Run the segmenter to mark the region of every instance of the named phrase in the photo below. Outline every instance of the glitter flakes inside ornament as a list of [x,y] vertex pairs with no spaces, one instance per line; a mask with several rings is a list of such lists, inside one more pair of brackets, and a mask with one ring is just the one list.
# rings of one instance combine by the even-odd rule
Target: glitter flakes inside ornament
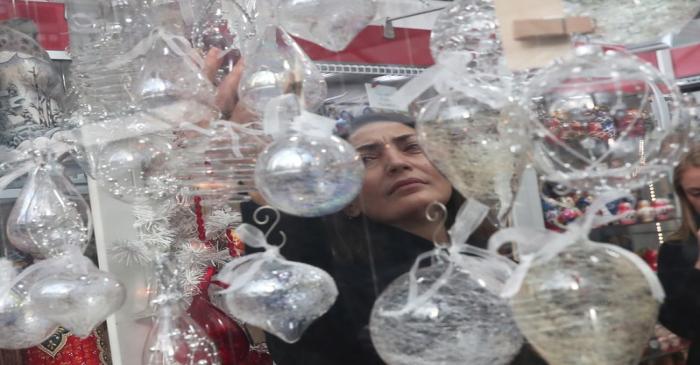
[[308,217],[326,215],[339,211],[354,199],[361,189],[364,173],[364,167],[352,146],[345,141],[334,136],[328,137],[319,137],[297,134],[278,139],[267,147],[258,157],[255,174],[256,187],[269,204],[289,214]]

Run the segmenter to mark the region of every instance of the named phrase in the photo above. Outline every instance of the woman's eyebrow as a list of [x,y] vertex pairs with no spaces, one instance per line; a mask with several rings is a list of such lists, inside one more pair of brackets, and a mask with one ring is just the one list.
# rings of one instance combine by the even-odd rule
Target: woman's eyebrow
[[408,133],[403,135],[402,135],[392,138],[392,142],[396,144],[404,143],[405,142],[410,139],[417,136],[416,135],[415,133]]
[[370,152],[380,150],[383,145],[383,143],[377,142],[372,142],[355,147],[355,149],[359,152]]

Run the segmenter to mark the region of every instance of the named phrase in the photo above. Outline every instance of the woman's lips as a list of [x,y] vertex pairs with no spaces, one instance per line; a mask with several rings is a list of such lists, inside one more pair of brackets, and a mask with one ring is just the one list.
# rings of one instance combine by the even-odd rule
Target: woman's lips
[[388,195],[391,195],[400,189],[405,188],[407,188],[419,184],[417,185],[422,185],[426,184],[423,180],[414,178],[407,178],[409,179],[404,179],[400,180],[395,183],[390,187]]

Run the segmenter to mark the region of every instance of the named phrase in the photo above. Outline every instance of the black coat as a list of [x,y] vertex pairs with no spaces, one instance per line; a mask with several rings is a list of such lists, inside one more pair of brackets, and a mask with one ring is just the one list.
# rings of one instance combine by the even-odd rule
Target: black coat
[[659,252],[658,265],[658,276],[666,293],[666,298],[661,308],[659,321],[667,328],[679,336],[691,341],[687,365],[700,365],[700,270],[693,268],[698,258],[698,245],[695,237],[690,237],[684,241],[670,241],[662,245]]
[[[358,260],[350,262],[339,259],[330,242],[337,234],[323,218],[302,218],[283,215],[278,229],[284,231],[288,239],[281,252],[288,260],[303,262],[324,269],[334,278],[339,291],[338,298],[330,310],[307,329],[299,342],[291,345],[267,333],[267,343],[276,365],[384,365],[371,343],[368,325],[372,307],[378,295],[396,278],[409,271],[418,255],[434,248],[431,242],[402,230],[386,225],[367,222],[365,237],[369,237],[369,247],[374,265]],[[526,347],[512,364],[534,365],[546,364]],[[243,222],[253,223],[252,215],[257,205],[250,203],[242,204]],[[273,245],[279,236],[274,232],[269,236]],[[268,227],[259,227],[265,231]]]

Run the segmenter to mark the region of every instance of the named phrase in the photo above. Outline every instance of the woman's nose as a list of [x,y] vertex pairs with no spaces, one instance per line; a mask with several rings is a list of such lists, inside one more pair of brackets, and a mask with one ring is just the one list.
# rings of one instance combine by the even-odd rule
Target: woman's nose
[[401,153],[394,147],[387,147],[384,154],[385,158],[385,167],[387,172],[393,173],[398,171],[410,169],[411,167],[406,158],[406,156]]

